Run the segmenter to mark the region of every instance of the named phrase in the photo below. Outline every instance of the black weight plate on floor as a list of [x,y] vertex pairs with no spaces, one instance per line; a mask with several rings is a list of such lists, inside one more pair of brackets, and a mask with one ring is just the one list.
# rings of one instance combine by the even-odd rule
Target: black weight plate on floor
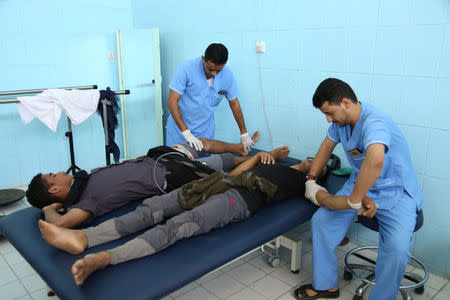
[[0,189],[0,206],[8,205],[9,204],[13,202],[17,201],[21,199],[25,196],[25,191],[18,189]]

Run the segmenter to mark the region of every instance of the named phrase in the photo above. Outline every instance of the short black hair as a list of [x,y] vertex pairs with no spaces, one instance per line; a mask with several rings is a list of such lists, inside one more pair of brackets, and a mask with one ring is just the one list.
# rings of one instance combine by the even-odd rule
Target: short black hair
[[[340,159],[337,155],[333,154],[331,154],[329,159],[328,161],[326,166],[325,164],[325,172],[322,171],[322,172],[317,178],[319,182],[324,183],[329,176],[333,170],[336,170],[341,168],[341,163]],[[308,156],[307,159],[314,159],[314,157]]]
[[313,103],[314,107],[319,108],[325,103],[323,102],[329,102],[330,105],[340,105],[342,98],[348,98],[354,103],[358,102],[357,98],[352,88],[345,82],[339,79],[333,78],[328,78],[321,82],[317,88],[313,96]]
[[33,177],[30,183],[26,192],[26,196],[29,203],[33,206],[42,209],[42,208],[58,201],[59,199],[55,196],[48,192],[48,190],[51,186],[47,181],[42,178],[42,172]]
[[222,44],[218,43],[211,43],[207,48],[204,55],[205,57],[205,61],[210,61],[216,64],[217,65],[225,65],[228,59],[228,51],[226,47]]
[[[329,169],[330,169],[328,165],[326,165],[325,168],[325,173],[322,168],[320,175],[319,173],[318,177],[317,175],[317,180],[322,183],[326,183],[325,182],[330,173]],[[312,159],[313,161],[314,157],[308,156],[305,160]]]

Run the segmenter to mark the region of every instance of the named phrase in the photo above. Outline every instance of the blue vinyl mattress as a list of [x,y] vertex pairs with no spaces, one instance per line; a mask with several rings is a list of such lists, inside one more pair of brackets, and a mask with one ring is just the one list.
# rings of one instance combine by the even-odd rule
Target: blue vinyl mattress
[[[80,255],[68,254],[49,245],[42,238],[37,225],[38,220],[43,217],[41,210],[31,207],[10,214],[0,220],[0,229],[4,235],[61,299],[158,299],[178,289],[239,256],[286,232],[296,226],[310,220],[317,208],[302,196],[290,200],[269,205],[261,209],[248,219],[212,231],[206,234],[179,241],[170,247],[156,254],[102,269],[91,274],[82,286],[76,286],[70,270],[74,262],[87,254],[112,248],[121,244],[140,233],[91,248]],[[140,203],[133,203],[99,218],[91,225],[95,225],[109,218],[123,214],[134,209]],[[347,178],[331,175],[327,181],[327,189],[334,194],[341,187]],[[281,164],[291,164],[297,161],[289,158],[283,160]]]

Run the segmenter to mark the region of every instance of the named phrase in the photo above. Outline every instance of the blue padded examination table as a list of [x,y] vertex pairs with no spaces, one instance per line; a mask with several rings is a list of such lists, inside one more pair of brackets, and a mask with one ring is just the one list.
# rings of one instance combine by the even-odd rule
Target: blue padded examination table
[[[117,265],[111,265],[90,275],[82,286],[76,286],[70,270],[74,262],[87,254],[112,248],[121,244],[140,233],[91,248],[80,255],[68,254],[49,245],[43,240],[37,225],[38,220],[43,216],[41,210],[31,207],[10,214],[0,220],[0,229],[3,234],[61,299],[158,299],[176,290],[238,257],[286,232],[296,226],[310,220],[317,207],[302,197],[292,199],[264,207],[248,219],[212,231],[206,234],[182,240],[156,254]],[[133,203],[99,218],[91,226],[134,209],[140,203]],[[334,194],[343,184],[347,178],[331,175],[327,181],[327,189]],[[294,164],[296,160],[289,158],[282,160],[281,164]]]

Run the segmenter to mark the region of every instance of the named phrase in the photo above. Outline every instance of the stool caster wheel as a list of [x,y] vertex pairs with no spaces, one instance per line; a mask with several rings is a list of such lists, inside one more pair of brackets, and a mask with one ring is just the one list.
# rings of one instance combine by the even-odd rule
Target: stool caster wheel
[[273,267],[278,267],[280,264],[280,259],[278,257],[272,256],[268,258],[268,263]]
[[354,295],[352,299],[355,300],[363,300],[363,297],[358,295]]
[[299,274],[299,270],[294,270],[296,271],[292,270],[290,271],[295,274]]
[[351,272],[346,270],[344,270],[344,272],[343,276],[344,280],[345,280],[349,281],[353,279],[353,276]]
[[55,293],[52,291],[48,291],[47,296],[50,297],[55,296]]
[[419,286],[421,287],[418,287],[414,289],[415,293],[419,294],[423,294],[424,292],[424,286]]

